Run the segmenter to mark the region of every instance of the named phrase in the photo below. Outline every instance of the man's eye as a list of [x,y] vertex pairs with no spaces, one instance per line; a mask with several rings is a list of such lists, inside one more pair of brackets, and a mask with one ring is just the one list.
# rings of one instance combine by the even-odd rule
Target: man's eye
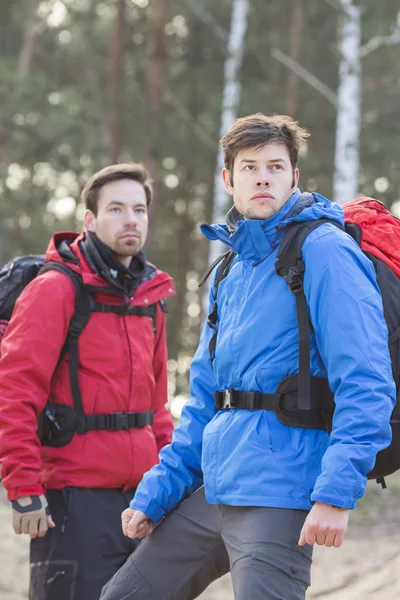
[[276,164],[277,165],[272,165],[271,168],[277,170],[282,170],[282,165]]
[[112,209],[111,207],[111,212],[118,213],[122,210],[121,209],[117,207],[113,207]]
[[251,171],[255,169],[254,165],[246,165],[245,168],[245,170]]

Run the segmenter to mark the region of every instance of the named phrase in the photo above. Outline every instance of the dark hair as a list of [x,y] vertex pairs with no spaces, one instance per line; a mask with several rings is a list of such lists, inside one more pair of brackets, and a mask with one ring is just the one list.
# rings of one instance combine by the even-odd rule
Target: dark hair
[[105,167],[93,175],[88,181],[84,187],[81,194],[81,198],[87,209],[91,210],[96,216],[97,212],[97,206],[100,189],[107,183],[123,179],[130,179],[138,182],[143,186],[145,193],[147,206],[150,206],[153,197],[153,193],[148,172],[144,166],[140,163],[133,163],[128,163],[116,164]]
[[233,185],[233,171],[234,161],[237,155],[241,150],[253,147],[261,147],[270,143],[279,143],[285,146],[288,151],[293,171],[297,166],[300,147],[302,142],[310,135],[307,130],[300,127],[298,123],[288,116],[282,115],[265,116],[261,112],[244,117],[238,118],[226,134],[220,141],[223,149],[224,157],[224,162],[226,169],[230,171],[231,184]]

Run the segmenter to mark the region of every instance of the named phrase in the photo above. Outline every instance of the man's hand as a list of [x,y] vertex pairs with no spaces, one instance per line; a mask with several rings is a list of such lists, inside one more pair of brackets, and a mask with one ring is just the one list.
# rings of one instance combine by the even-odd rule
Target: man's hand
[[300,534],[299,545],[309,544],[312,545],[316,543],[321,546],[334,547],[341,547],[347,528],[349,516],[349,510],[318,502],[316,502],[312,508],[306,519]]
[[24,533],[29,535],[31,539],[38,537],[43,537],[47,532],[48,528],[53,528],[55,525],[50,514],[47,513],[47,501],[44,495],[32,496],[21,497],[16,500],[12,501],[12,508],[13,526],[15,533],[19,534]]
[[121,515],[122,524],[122,528],[124,535],[132,539],[141,538],[145,537],[153,532],[154,527],[154,523],[142,512],[128,507]]

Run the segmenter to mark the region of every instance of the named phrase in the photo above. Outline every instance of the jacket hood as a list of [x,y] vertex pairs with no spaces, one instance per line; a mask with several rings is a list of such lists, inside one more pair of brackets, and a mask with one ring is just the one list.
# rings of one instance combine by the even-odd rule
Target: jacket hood
[[316,220],[325,218],[329,220],[338,222],[343,228],[344,224],[344,213],[342,208],[339,204],[332,202],[320,194],[314,193],[302,193],[299,197],[294,207],[293,214],[287,214],[286,217],[281,222],[280,226],[284,227],[293,221],[298,222]]
[[79,256],[72,250],[72,246],[73,242],[83,239],[84,234],[75,232],[57,232],[52,237],[47,248],[45,258],[45,263],[50,262],[67,263],[71,269],[79,273],[81,272]]
[[[111,285],[104,279],[93,271],[80,248],[79,243],[85,239],[85,233],[67,232],[59,232],[54,234],[47,247],[45,263],[52,261],[66,264],[74,271],[80,274],[85,284],[104,288],[104,285]],[[175,294],[172,278],[166,273],[158,269],[150,263],[147,263],[152,267],[150,276],[141,283],[139,285],[135,293],[135,298],[138,303],[145,297],[151,303],[156,302],[162,299]]]
[[[211,240],[218,240],[238,254],[238,260],[251,259],[258,260],[267,256],[275,249],[277,244],[283,236],[285,226],[294,221],[309,221],[323,218],[336,221],[343,226],[344,222],[343,209],[337,204],[330,201],[319,194],[302,193],[298,189],[282,208],[270,218],[265,220],[244,220],[238,212],[229,215],[228,224],[202,225],[201,230],[203,234]],[[235,221],[237,226],[233,232]]]

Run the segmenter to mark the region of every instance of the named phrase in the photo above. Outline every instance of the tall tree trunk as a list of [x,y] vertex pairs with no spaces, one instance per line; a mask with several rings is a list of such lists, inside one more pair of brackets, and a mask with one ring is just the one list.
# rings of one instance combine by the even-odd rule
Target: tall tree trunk
[[33,56],[35,39],[36,33],[35,29],[38,4],[36,0],[30,0],[29,3],[25,25],[23,42],[18,62],[18,75],[22,79],[29,75]]
[[36,32],[35,28],[36,22],[36,15],[38,7],[38,0],[29,0],[28,8],[21,48],[18,57],[15,83],[9,94],[8,99],[4,106],[0,108],[0,163],[5,165],[9,163],[9,155],[7,145],[7,139],[10,134],[10,129],[12,126],[12,116],[17,112],[23,85],[27,77],[30,73],[33,55]]
[[361,31],[360,8],[353,0],[339,0],[343,10],[342,22],[338,47],[340,55],[339,76],[339,82],[337,96],[337,113],[335,159],[335,170],[333,188],[333,200],[341,204],[357,196],[358,186],[360,121],[361,105],[360,81],[361,75],[360,52]]
[[[185,348],[184,336],[187,320],[187,308],[188,304],[186,299],[187,287],[187,274],[193,267],[193,258],[197,250],[198,242],[192,238],[196,225],[188,209],[195,185],[200,182],[196,178],[196,168],[192,162],[185,172],[182,194],[187,201],[187,207],[185,212],[178,217],[176,224],[175,237],[176,241],[174,263],[174,282],[177,296],[169,302],[171,310],[168,320],[168,344],[173,358],[177,357],[180,350]],[[197,121],[202,108],[202,100],[199,85],[195,84],[201,79],[195,77],[195,73],[200,73],[203,66],[203,59],[198,50],[204,43],[205,26],[196,18],[190,25],[191,36],[187,56],[187,71],[192,75],[194,83],[187,86],[187,94],[184,100],[191,120]]]
[[[292,0],[292,14],[290,31],[289,36],[289,50],[288,54],[290,58],[298,63],[300,59],[302,36],[304,17],[304,9],[303,0]],[[293,71],[289,71],[287,80],[286,91],[285,113],[295,118],[298,108],[299,86],[299,78]]]
[[[241,88],[239,77],[244,51],[245,37],[248,20],[249,0],[233,0],[231,26],[228,47],[228,56],[225,62],[224,71],[224,83],[221,114],[220,137],[224,135],[234,122],[239,104]],[[223,221],[228,198],[221,176],[221,172],[224,166],[223,153],[220,146],[218,154],[214,180],[213,219],[214,223]],[[209,244],[209,264],[213,262],[225,248],[221,243],[215,241]],[[205,288],[203,295],[203,317],[208,313],[208,294]]]
[[[91,147],[88,152],[93,155],[93,169],[97,170],[104,166],[102,160],[95,155],[110,157],[112,147],[108,108],[109,98],[104,96],[104,90],[99,71],[93,59],[93,55],[88,52],[82,66],[92,98],[91,99],[95,108],[95,117],[97,125],[98,135],[96,142],[96,152],[91,152]],[[97,0],[89,0],[88,10],[84,15],[84,35],[87,43],[87,47],[95,47],[95,29],[98,18],[96,11]]]
[[170,0],[153,0],[151,6],[152,12],[149,37],[147,49],[148,67],[146,96],[147,102],[147,140],[144,158],[145,165],[153,181],[154,199],[150,211],[150,221],[147,246],[151,246],[156,228],[157,202],[160,185],[158,181],[158,170],[160,157],[159,152],[160,137],[161,135],[163,92],[167,61],[165,28]]
[[122,139],[120,122],[121,94],[123,84],[124,64],[124,49],[125,17],[126,5],[125,0],[117,0],[116,7],[117,11],[112,34],[110,50],[109,73],[109,124],[111,145],[110,162],[114,163],[118,162],[122,147]]
[[161,126],[161,114],[163,95],[163,90],[167,64],[165,28],[170,0],[153,0],[151,7],[153,12],[152,13],[149,37],[147,51],[148,61],[147,92],[146,93],[148,110],[147,121],[148,126],[147,133],[147,146],[145,156],[145,160],[146,166],[153,180],[157,181],[157,174],[159,159],[159,141]]

